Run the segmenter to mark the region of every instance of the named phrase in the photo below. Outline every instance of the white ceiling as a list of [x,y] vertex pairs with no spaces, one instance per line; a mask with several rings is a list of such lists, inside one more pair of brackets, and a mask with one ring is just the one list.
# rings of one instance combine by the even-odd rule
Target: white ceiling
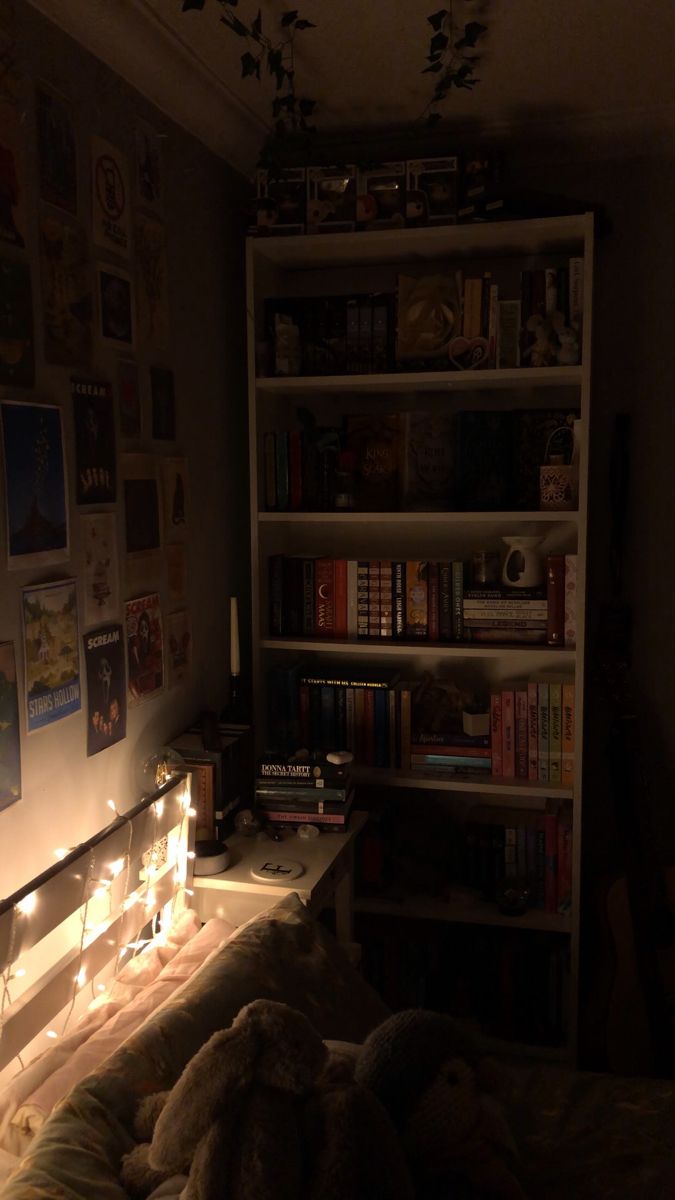
[[[663,150],[675,143],[675,0],[454,0],[455,13],[488,25],[488,33],[480,45],[479,83],[472,92],[452,92],[443,108],[451,133],[467,127],[509,137],[582,141],[609,153],[631,153],[651,144]],[[183,12],[180,0],[31,0],[42,10],[104,59],[168,113],[242,170],[253,166],[270,117],[273,80],[241,79],[240,56],[248,46],[223,26],[219,0],[206,0],[204,10]],[[321,130],[410,128],[429,100],[435,76],[421,74],[432,31],[426,20],[440,0],[252,0],[242,0],[230,11],[250,21],[261,4],[264,29],[273,32],[280,12],[297,5],[300,15],[314,21],[317,27],[296,36],[296,90],[317,100],[315,123]]]

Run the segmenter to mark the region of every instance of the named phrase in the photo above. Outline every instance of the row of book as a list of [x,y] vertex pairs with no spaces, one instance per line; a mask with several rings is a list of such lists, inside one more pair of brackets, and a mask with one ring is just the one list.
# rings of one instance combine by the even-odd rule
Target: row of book
[[566,914],[572,909],[572,815],[565,811],[534,812],[514,810],[507,814],[487,807],[475,811],[483,818],[469,821],[463,829],[452,874],[459,884],[479,891],[486,900],[496,901],[503,886],[516,886],[529,892],[529,906],[551,913]]
[[546,585],[540,588],[474,587],[465,585],[468,568],[464,561],[392,560],[355,560],[275,554],[268,559],[269,587],[269,628],[271,636],[329,639],[383,639],[436,642],[518,643],[573,647],[576,642],[576,555],[549,554],[546,558]]
[[322,751],[290,756],[282,760],[266,757],[259,762],[255,786],[255,805],[267,824],[281,828],[296,828],[300,825],[310,823],[332,831],[342,831],[347,828],[354,798],[354,788],[349,766],[332,764]]
[[319,426],[308,423],[306,412],[303,428],[264,431],[260,457],[263,465],[261,496],[266,511],[327,511],[349,509],[360,511],[433,511],[538,510],[540,505],[540,468],[546,461],[547,449],[570,457],[573,424],[580,414],[574,409],[517,409],[496,411],[478,410],[444,413],[416,410],[403,413],[345,415],[340,425]]
[[525,682],[490,694],[490,744],[492,772],[495,776],[571,786],[573,782],[576,737],[575,728],[575,685],[573,680],[550,679]]

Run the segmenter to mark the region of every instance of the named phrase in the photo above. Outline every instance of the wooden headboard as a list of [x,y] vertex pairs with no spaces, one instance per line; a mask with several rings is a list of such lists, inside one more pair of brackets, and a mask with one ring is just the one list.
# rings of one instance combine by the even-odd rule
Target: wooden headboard
[[47,1026],[65,1009],[69,1013],[95,979],[113,975],[145,928],[162,913],[166,919],[172,909],[189,906],[195,823],[190,800],[190,776],[182,773],[173,775],[154,793],[85,842],[70,850],[60,861],[0,903],[0,1072],[29,1046],[34,1053],[41,1048],[39,1038],[59,1035]]

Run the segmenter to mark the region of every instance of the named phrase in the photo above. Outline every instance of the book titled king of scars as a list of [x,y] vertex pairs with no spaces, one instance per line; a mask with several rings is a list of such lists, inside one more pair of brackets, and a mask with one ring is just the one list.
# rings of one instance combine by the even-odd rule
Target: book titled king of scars
[[134,703],[148,698],[162,689],[164,681],[163,672],[163,642],[161,609],[158,593],[153,593],[126,602],[126,626],[129,698]]
[[124,739],[126,735],[126,679],[123,628],[121,624],[110,624],[96,628],[83,636],[87,683],[87,755],[92,756]]
[[80,710],[81,700],[77,600],[76,580],[69,579],[50,584],[24,588],[22,592],[27,730],[33,732]]

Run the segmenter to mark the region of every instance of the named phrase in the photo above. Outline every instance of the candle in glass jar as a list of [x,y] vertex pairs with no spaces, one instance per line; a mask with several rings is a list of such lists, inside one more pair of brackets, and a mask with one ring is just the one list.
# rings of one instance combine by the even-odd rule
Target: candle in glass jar
[[230,598],[230,675],[240,675],[240,670],[239,627],[238,626],[238,606],[237,597],[234,596]]

